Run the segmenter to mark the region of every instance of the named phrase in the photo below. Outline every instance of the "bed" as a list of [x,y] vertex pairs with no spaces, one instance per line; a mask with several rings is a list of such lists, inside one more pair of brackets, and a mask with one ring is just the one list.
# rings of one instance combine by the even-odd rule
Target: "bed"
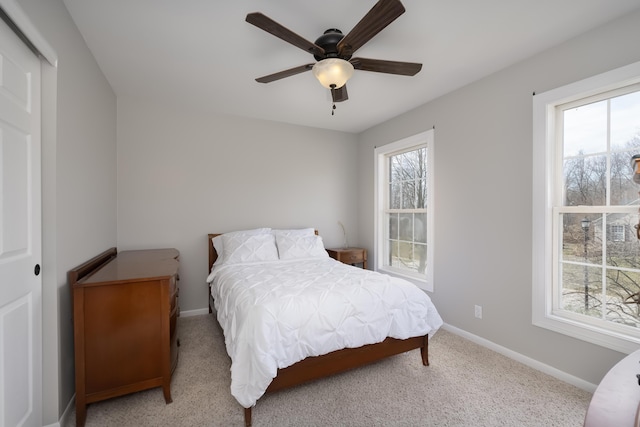
[[209,234],[209,313],[215,312],[224,334],[227,352],[231,358],[231,393],[244,409],[245,425],[250,426],[252,421],[252,408],[262,395],[337,373],[418,348],[423,365],[428,366],[428,339],[442,324],[442,320],[427,295],[410,282],[344,264],[328,257],[321,238],[314,229],[276,230],[262,228],[221,234]]

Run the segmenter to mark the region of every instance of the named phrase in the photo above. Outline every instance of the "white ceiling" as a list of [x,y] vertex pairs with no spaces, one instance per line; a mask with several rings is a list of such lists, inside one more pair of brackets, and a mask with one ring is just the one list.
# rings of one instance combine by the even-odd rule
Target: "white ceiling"
[[255,78],[315,61],[311,55],[245,22],[246,13],[259,11],[313,43],[327,28],[339,28],[346,34],[374,4],[375,0],[332,0],[312,1],[290,0],[247,0],[241,1],[198,0],[63,0],[117,96],[135,97],[155,103],[167,103],[176,107],[215,113],[222,113],[357,133],[620,16],[640,7],[640,0],[402,0],[407,11],[354,54],[359,57],[423,63],[422,71],[412,78],[357,70],[348,84],[349,101],[337,104],[336,114],[332,117],[330,93],[308,72],[266,84],[256,83]]

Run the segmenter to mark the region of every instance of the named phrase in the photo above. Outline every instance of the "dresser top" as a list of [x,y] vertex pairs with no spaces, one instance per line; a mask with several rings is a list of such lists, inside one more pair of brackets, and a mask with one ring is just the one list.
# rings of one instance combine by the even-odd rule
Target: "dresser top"
[[115,258],[91,274],[77,282],[74,286],[82,286],[94,284],[99,284],[121,282],[144,279],[151,280],[163,278],[172,276],[177,273],[179,263],[178,261],[179,253],[178,249],[169,248],[165,249],[120,251]]

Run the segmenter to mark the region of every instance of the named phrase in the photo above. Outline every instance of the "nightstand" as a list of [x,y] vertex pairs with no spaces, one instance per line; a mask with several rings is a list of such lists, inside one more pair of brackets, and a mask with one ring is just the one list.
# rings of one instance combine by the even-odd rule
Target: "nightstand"
[[356,264],[362,264],[362,269],[367,269],[367,250],[363,248],[348,247],[350,248],[342,248],[326,249],[330,257],[336,260],[344,263],[353,265]]

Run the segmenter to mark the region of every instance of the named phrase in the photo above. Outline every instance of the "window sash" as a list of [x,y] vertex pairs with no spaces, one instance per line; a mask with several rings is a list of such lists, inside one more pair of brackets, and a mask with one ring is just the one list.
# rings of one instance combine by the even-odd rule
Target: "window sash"
[[[421,242],[416,240],[416,214],[427,214],[427,208],[416,208],[416,201],[420,197],[417,193],[420,189],[424,190],[428,198],[428,191],[421,186],[426,185],[429,172],[427,166],[428,158],[426,150],[428,146],[424,143],[416,146],[409,147],[400,151],[385,154],[385,169],[384,173],[386,184],[384,192],[384,229],[383,262],[381,267],[402,274],[421,279],[426,278],[426,273],[419,271],[425,269],[427,249],[426,224],[424,224],[424,237]],[[414,170],[407,174],[401,162],[405,155],[417,152],[425,157],[422,170]],[[402,235],[402,227],[399,223],[403,214],[411,217],[411,236]],[[393,215],[399,216],[396,225],[396,236],[392,236],[391,224]],[[409,203],[405,200],[407,195],[406,183],[413,187],[412,199]],[[416,246],[423,248],[424,254],[416,253]],[[407,205],[413,206],[408,208],[392,208],[392,206],[405,206]],[[400,191],[399,195],[393,194],[393,190]],[[391,199],[400,201],[394,204]]]
[[[376,208],[374,221],[375,225],[374,237],[375,243],[373,258],[373,269],[402,277],[414,283],[419,287],[433,292],[433,215],[432,211],[434,161],[433,152],[433,129],[383,146],[375,148],[375,180],[376,184],[375,201]],[[416,191],[427,191],[423,207],[416,208],[415,203],[404,204],[410,208],[401,209],[401,205],[395,204],[392,209],[389,200],[389,190],[392,182],[390,175],[391,157],[420,149],[426,150],[426,167],[420,168],[422,172],[416,172],[414,177],[400,182],[415,182]],[[393,244],[390,240],[390,219],[391,215],[425,215],[425,222],[426,236],[418,238],[416,232],[412,227],[412,232],[411,239],[396,239]],[[402,268],[389,262],[389,255],[392,245],[400,243],[410,245],[415,262],[411,266],[414,270]],[[426,252],[426,260],[419,257]],[[420,190],[420,185],[425,185],[426,189]],[[421,201],[420,197],[416,195],[415,200]],[[413,228],[417,222],[412,219]],[[424,267],[425,273],[419,273]]]
[[[625,207],[615,207],[599,208],[593,207],[588,209],[572,207],[559,207],[553,209],[553,253],[552,302],[551,313],[556,316],[564,317],[606,330],[610,330],[636,337],[640,339],[640,326],[623,325],[609,319],[608,309],[613,302],[609,294],[609,273],[614,272],[636,276],[640,273],[640,269],[612,263],[608,255],[609,245],[612,241],[609,235],[612,231],[608,219],[608,214],[624,214],[638,216],[637,208]],[[585,247],[585,259],[564,257],[565,243],[563,233],[565,216],[574,214],[581,215],[597,214],[602,216],[599,228],[593,220],[589,230],[585,231],[584,243]],[[571,283],[565,282],[564,273],[564,268],[584,268],[585,293],[589,287],[588,299],[594,303],[600,303],[587,314],[566,308],[564,301],[566,292],[571,289]],[[587,258],[587,243],[591,251],[601,254],[595,257],[591,254]],[[585,310],[590,304],[585,300]],[[615,312],[621,314],[624,319],[624,312],[619,311]],[[592,271],[590,278],[587,271]],[[635,323],[640,322],[636,317]],[[634,310],[631,306],[629,311]]]

